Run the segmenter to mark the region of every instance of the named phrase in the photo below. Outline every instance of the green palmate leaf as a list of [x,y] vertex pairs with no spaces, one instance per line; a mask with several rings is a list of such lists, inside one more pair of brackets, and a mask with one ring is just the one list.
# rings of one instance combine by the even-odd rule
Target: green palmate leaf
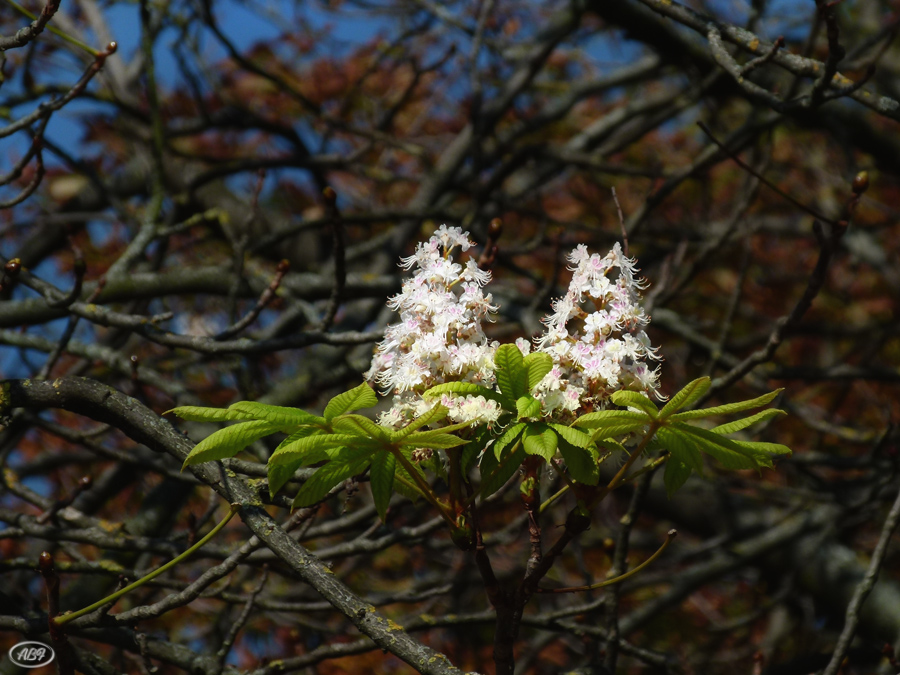
[[588,448],[591,444],[591,439],[590,435],[576,429],[572,427],[559,424],[549,423],[548,426],[555,430],[560,437],[566,440],[570,444],[580,448]]
[[507,428],[501,436],[497,439],[495,441],[492,448],[495,458],[499,460],[504,449],[514,442],[525,428],[525,423],[517,423]]
[[520,350],[513,344],[500,345],[496,352],[494,360],[496,368],[495,373],[498,384],[503,395],[511,401],[515,401],[526,393],[527,381],[527,374],[524,364],[524,358]]
[[611,395],[611,399],[617,406],[636,408],[644,412],[651,418],[655,419],[658,414],[658,409],[656,405],[641,393],[627,390],[620,390],[615,392]]
[[377,453],[372,457],[370,471],[371,488],[377,512],[382,521],[385,521],[386,513],[393,490],[397,460],[394,455],[387,451]]
[[523,446],[527,454],[540,456],[549,463],[556,453],[558,442],[558,437],[556,433],[546,425],[541,423],[527,424],[527,426],[523,434]]
[[[455,447],[468,443],[468,441],[445,432],[452,427],[447,428],[422,432],[416,432],[403,439],[402,445],[406,446],[439,449],[443,449]],[[468,426],[468,424],[463,424],[463,426]]]
[[652,438],[644,444],[643,454],[651,454],[658,453],[666,449],[659,439],[658,434],[654,434]]
[[448,408],[441,404],[437,404],[428,411],[411,422],[411,423],[399,430],[391,432],[390,437],[391,442],[401,440],[420,428],[441,420],[445,418],[449,412]]
[[365,454],[365,453],[372,454],[382,449],[378,443],[366,442],[365,443],[357,442],[350,446],[342,446],[328,447],[324,448],[324,453],[329,461],[344,462],[354,460],[360,453]]
[[568,442],[562,436],[559,440],[558,448],[573,479],[580,483],[591,485],[597,485],[599,481],[599,455],[594,447],[579,447]]
[[763,468],[774,468],[774,463],[771,455],[749,446],[744,445],[742,442],[737,442],[745,454],[752,457],[756,463],[756,468],[758,472]]
[[668,450],[674,459],[699,472],[703,470],[703,464],[700,451],[696,443],[691,436],[685,435],[674,429],[663,428],[658,431],[658,436],[660,444],[664,449]]
[[603,427],[592,432],[591,437],[592,442],[599,443],[604,439],[610,439],[616,437],[623,436],[630,433],[642,431],[646,425],[638,423],[623,423],[617,426]]
[[368,439],[387,441],[390,437],[390,433],[388,429],[382,427],[373,421],[361,415],[351,414],[346,414],[333,418],[330,422],[335,433],[353,435]]
[[360,409],[374,406],[378,402],[376,394],[368,384],[364,382],[362,384],[331,399],[324,410],[325,419],[329,421],[338,416]]
[[711,381],[709,377],[704,377],[695,380],[689,383],[677,393],[671,397],[659,413],[660,417],[664,419],[669,416],[684,408],[692,405],[704,395],[710,389]]
[[591,440],[595,442],[605,438],[610,438],[641,430],[647,425],[652,423],[654,419],[642,411],[620,410],[604,410],[584,415],[573,422],[573,426],[581,427],[594,430],[591,435]]
[[314,461],[321,461],[321,451],[349,445],[359,445],[361,440],[359,436],[346,434],[319,434],[300,438],[288,443],[282,443],[276,450],[269,459],[269,464],[291,464],[313,452]]
[[183,465],[182,470],[190,465],[232,457],[253,442],[278,431],[278,426],[262,421],[250,421],[237,424],[215,432],[196,445],[186,458]]
[[[448,434],[461,429],[471,429],[473,423],[469,422],[458,422],[455,424],[451,424],[445,427],[438,429],[429,429],[426,431],[417,431],[399,439],[391,437],[391,441],[402,446],[410,446],[416,448],[430,447],[424,444],[430,437],[439,434]],[[459,445],[470,442],[467,440],[461,439]]]
[[552,357],[544,352],[534,352],[524,357],[523,361],[526,371],[526,382],[527,392],[531,392],[538,383],[549,373],[553,366]]
[[744,449],[736,442],[711,431],[678,422],[670,422],[670,430],[679,432],[682,437],[686,436],[703,452],[712,456],[728,469],[758,469],[760,465],[757,459],[748,450]]
[[[402,464],[398,462],[395,466],[395,480],[393,486],[393,490],[415,502],[423,496],[420,490],[412,477]],[[422,479],[427,481],[426,475],[418,463],[412,461],[411,455],[411,451],[401,450],[416,472]]]
[[493,400],[502,404],[506,403],[507,399],[493,390],[477,384],[468,382],[448,382],[433,387],[424,392],[423,396],[427,398],[433,398],[445,394],[452,394],[464,396],[481,396],[488,400]]
[[787,414],[783,411],[775,408],[762,411],[754,415],[721,425],[713,428],[712,431],[724,435],[728,435],[747,428],[754,424],[769,420],[775,417]]
[[[282,464],[268,462],[267,468],[268,480],[270,494],[271,498],[290,480],[296,470],[304,465],[311,464],[327,459],[325,452],[321,450],[321,456],[315,457],[315,452],[302,456],[293,462]],[[287,437],[278,447],[280,447],[311,435],[322,434],[322,430],[315,427],[303,427]]]
[[164,414],[172,413],[180,418],[188,421],[205,422],[214,422],[240,420],[254,419],[253,417],[235,410],[194,406],[180,406],[168,411]]
[[[289,446],[302,439],[312,436],[320,436],[326,433],[322,429],[315,427],[303,427],[289,435],[278,445],[273,454],[277,453],[287,446]],[[312,457],[313,453],[309,453],[311,457],[303,456],[304,460],[299,466],[306,464],[310,464],[328,459],[327,455],[322,449],[316,457]]]
[[621,410],[606,410],[585,414],[573,422],[573,426],[582,427],[592,429],[601,429],[607,427],[615,427],[624,424],[628,424],[635,423],[641,425],[649,424],[652,420],[645,414],[641,412]]
[[597,446],[611,452],[616,452],[627,453],[627,450],[623,444],[611,439],[591,439]]
[[681,488],[690,476],[692,472],[691,468],[672,456],[666,462],[664,473],[664,483],[666,488],[667,494],[670,498],[677,490]]
[[302,486],[295,497],[292,508],[299,508],[313,505],[324,499],[333,488],[349,478],[364,472],[370,463],[370,457],[367,456],[344,462],[330,462],[316,471]]
[[541,412],[541,403],[531,395],[525,395],[520,397],[515,401],[519,419],[526,418],[535,418],[540,416]]
[[513,475],[521,465],[526,456],[524,448],[520,446],[515,452],[507,453],[499,462],[493,453],[485,452],[482,456],[480,471],[482,477],[481,492],[481,498],[485,499],[501,488]]
[[792,452],[790,448],[782,444],[763,442],[737,441],[738,445],[746,449],[750,452],[767,455],[771,457],[781,455],[791,455]]
[[249,401],[241,401],[231,405],[229,409],[256,419],[265,421],[285,427],[308,425],[318,425],[324,423],[323,419],[300,409],[270,405]]
[[683,412],[672,415],[670,419],[676,419],[680,421],[698,419],[718,415],[730,414],[761,407],[771,402],[784,389],[777,389],[777,390],[756,398],[740,402],[707,408]]
[[790,448],[781,444],[761,442],[739,441],[734,441],[745,454],[754,457],[760,467],[770,468],[774,468],[773,459],[775,456],[791,454]]
[[302,459],[290,464],[269,464],[267,467],[267,473],[270,497],[273,498],[292,477],[296,471],[304,464]]

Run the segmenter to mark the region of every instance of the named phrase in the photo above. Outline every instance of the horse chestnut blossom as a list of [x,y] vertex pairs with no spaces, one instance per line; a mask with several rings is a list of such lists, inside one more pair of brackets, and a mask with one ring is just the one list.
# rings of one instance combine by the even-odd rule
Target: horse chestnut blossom
[[[421,394],[433,386],[447,382],[470,382],[494,388],[494,353],[499,343],[489,342],[481,326],[497,308],[491,304],[492,297],[481,290],[491,279],[490,272],[479,269],[475,261],[469,258],[464,265],[454,262],[451,254],[457,247],[464,252],[474,245],[460,228],[441,226],[429,240],[418,245],[415,254],[401,261],[405,269],[416,268],[413,276],[404,282],[401,293],[388,301],[388,306],[399,313],[400,321],[386,328],[384,340],[379,344],[366,379],[375,381],[385,393],[394,392],[393,406],[378,419],[381,424],[396,427],[402,426],[431,408],[435,401],[425,401]],[[455,422],[470,422],[473,426],[496,421],[501,411],[500,405],[481,396],[459,396],[445,395],[440,400],[450,411],[448,418]]]
[[[435,401],[421,396],[429,387],[448,382],[472,382],[491,389],[495,388],[494,355],[499,344],[488,340],[481,326],[497,309],[483,289],[492,277],[470,258],[463,266],[450,255],[457,248],[464,252],[474,244],[460,228],[441,226],[429,240],[418,245],[415,254],[401,261],[405,269],[416,268],[413,276],[405,281],[400,294],[390,299],[387,306],[398,311],[400,322],[388,326],[365,377],[378,383],[385,394],[394,392],[393,406],[379,417],[379,423],[397,428],[429,410]],[[658,396],[658,369],[650,370],[644,359],[660,360],[643,329],[649,320],[640,303],[644,281],[635,277],[634,261],[624,255],[618,242],[605,257],[591,253],[581,244],[569,256],[573,277],[565,296],[553,302],[554,313],[542,319],[547,331],[535,341],[536,349],[550,355],[554,366],[532,391],[541,404],[543,417],[563,420],[577,413],[603,408],[613,391],[628,389]],[[497,402],[480,396],[444,394],[440,400],[449,410],[449,421],[468,422],[473,426],[495,422],[503,410]],[[523,355],[531,352],[531,343],[521,338],[515,342]]]
[[[534,395],[541,401],[544,415],[552,415],[556,410],[572,413],[603,408],[612,392],[624,389],[637,391],[663,398],[658,392],[659,369],[649,369],[644,359],[662,360],[652,346],[643,328],[650,322],[641,305],[640,291],[646,287],[646,281],[635,276],[634,260],[626,257],[617,242],[607,255],[590,254],[584,245],[577,246],[568,257],[573,275],[566,295],[552,303],[554,312],[542,320],[547,330],[536,341],[537,350],[547,353],[553,358],[554,367],[535,388]],[[528,354],[530,345],[521,339],[517,344],[522,352]]]

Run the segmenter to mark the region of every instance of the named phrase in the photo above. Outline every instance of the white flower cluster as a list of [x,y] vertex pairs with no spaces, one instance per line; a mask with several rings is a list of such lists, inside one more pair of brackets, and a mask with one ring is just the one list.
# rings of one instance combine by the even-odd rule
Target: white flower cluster
[[[617,243],[605,257],[589,254],[585,245],[578,245],[568,258],[574,273],[566,295],[552,303],[554,313],[542,319],[547,331],[536,341],[537,349],[552,355],[554,367],[537,386],[534,393],[542,402],[544,413],[549,414],[556,410],[575,412],[582,408],[591,409],[603,406],[613,392],[622,389],[639,391],[662,398],[658,392],[659,371],[648,367],[644,359],[660,360],[643,328],[650,321],[640,303],[644,280],[635,277],[634,260],[626,257]],[[526,354],[529,347],[526,341],[516,341],[521,350]]]
[[[422,392],[444,382],[473,382],[492,389],[495,385],[493,356],[499,344],[488,342],[481,325],[495,311],[490,294],[483,294],[483,288],[490,280],[490,273],[479,269],[471,258],[463,265],[454,262],[450,254],[457,247],[466,252],[473,244],[459,228],[441,226],[427,242],[419,244],[414,255],[401,261],[404,268],[416,267],[413,277],[404,282],[401,293],[390,300],[388,306],[399,312],[400,322],[388,326],[366,376],[394,396],[393,406],[379,418],[380,423],[398,428],[431,409],[434,401],[424,401]],[[659,369],[650,370],[644,359],[661,360],[643,329],[649,321],[640,303],[644,281],[635,277],[634,260],[625,257],[618,242],[605,257],[591,253],[581,244],[569,256],[573,277],[566,295],[553,303],[554,313],[542,319],[547,331],[535,341],[537,350],[550,354],[554,366],[532,392],[541,401],[544,415],[560,417],[603,407],[613,391],[628,389],[658,396]],[[448,420],[476,425],[496,421],[501,411],[497,403],[480,396],[442,395],[441,402],[450,409]],[[530,352],[532,344],[521,338],[515,342],[524,355]]]
[[[388,306],[399,313],[400,321],[387,327],[384,340],[379,344],[366,378],[375,381],[386,393],[395,392],[393,406],[378,419],[380,423],[398,428],[432,407],[433,401],[426,402],[421,395],[427,389],[441,383],[455,381],[476,383],[492,389],[495,383],[493,358],[498,343],[489,343],[482,329],[482,321],[495,311],[490,294],[485,295],[482,289],[490,280],[490,273],[479,269],[475,261],[470,259],[463,265],[454,262],[450,254],[457,247],[466,252],[473,244],[459,228],[441,226],[428,241],[419,244],[414,255],[401,260],[405,269],[416,267],[413,277],[404,282],[401,293],[389,300]],[[443,396],[441,402],[450,409],[449,420],[456,422],[469,422],[473,425],[495,421],[500,413],[499,405],[482,397]]]

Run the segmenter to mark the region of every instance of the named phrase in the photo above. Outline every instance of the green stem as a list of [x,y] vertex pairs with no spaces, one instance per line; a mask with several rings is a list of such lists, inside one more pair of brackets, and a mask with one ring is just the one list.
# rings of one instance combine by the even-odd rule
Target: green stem
[[[100,51],[91,47],[53,26],[48,24],[44,27],[50,32],[73,45],[87,52],[96,58],[102,53]],[[12,0],[3,0],[11,7],[24,16],[33,21],[37,19],[36,15]]]
[[568,485],[563,486],[560,490],[542,502],[540,509],[540,513],[542,513],[553,503],[563,495],[570,489],[570,485],[566,484]]
[[597,493],[591,501],[591,505],[595,505],[601,502],[610,492],[618,487],[623,483],[630,468],[641,455],[661,425],[658,420],[654,420],[650,425],[648,432],[626,462],[607,485]]
[[416,483],[408,480],[396,473],[394,480],[399,483],[403,484],[406,488],[422,496],[427,499],[427,496],[424,495]]
[[620,583],[625,580],[638,573],[657,559],[666,549],[674,539],[678,533],[673,529],[668,532],[666,539],[657,551],[641,564],[619,576],[600,582],[591,585],[553,589],[546,589],[538,588],[536,592],[543,593],[559,593],[578,592],[598,589]]
[[456,514],[461,513],[459,506],[463,499],[462,491],[460,453],[459,448],[448,448],[447,453],[449,462],[448,471],[449,475],[450,507]]
[[62,625],[96,610],[110,603],[114,602],[131,591],[142,586],[187,558],[211,540],[232,518],[241,506],[237,504],[231,504],[229,511],[225,518],[219,523],[205,536],[184,552],[169,562],[145,576],[122,589],[91,605],[75,612],[56,617],[51,620],[57,625]]
[[667,453],[648,463],[632,474],[625,478],[623,482],[632,482],[637,478],[644,474],[657,468],[668,460],[671,455]]
[[[505,466],[506,462],[510,461],[518,450],[522,442],[521,437],[516,443],[505,455],[504,459],[499,462],[497,466],[488,478],[492,477]],[[476,499],[480,494],[483,486],[487,479],[483,479],[479,488],[470,495],[462,510],[464,512],[465,512],[472,508]],[[486,452],[490,452],[491,448],[487,448]]]
[[446,505],[441,502],[433,492],[427,483],[412,464],[398,448],[392,447],[390,451],[407,472],[413,480],[425,499],[438,509],[440,514],[451,526],[456,527],[455,518],[449,513]]

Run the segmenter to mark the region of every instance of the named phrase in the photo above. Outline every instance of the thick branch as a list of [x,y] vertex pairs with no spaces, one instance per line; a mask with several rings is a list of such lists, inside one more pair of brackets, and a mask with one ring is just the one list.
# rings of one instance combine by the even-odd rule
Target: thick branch
[[[218,465],[204,464],[190,468],[197,476],[230,502],[241,504],[240,514],[246,525],[291,569],[314,588],[381,648],[394,654],[422,673],[438,675],[461,675],[461,671],[451,665],[445,656],[413,640],[401,627],[385,618],[346,587],[321,560],[295,541],[264,509],[257,495],[245,482]],[[155,451],[167,453],[182,462],[192,448],[192,443],[169,424],[138,401],[95,381],[82,378],[63,378],[48,382],[10,380],[5,382],[0,393],[0,415],[7,415],[15,408],[31,409],[62,408],[114,426],[131,438]]]

